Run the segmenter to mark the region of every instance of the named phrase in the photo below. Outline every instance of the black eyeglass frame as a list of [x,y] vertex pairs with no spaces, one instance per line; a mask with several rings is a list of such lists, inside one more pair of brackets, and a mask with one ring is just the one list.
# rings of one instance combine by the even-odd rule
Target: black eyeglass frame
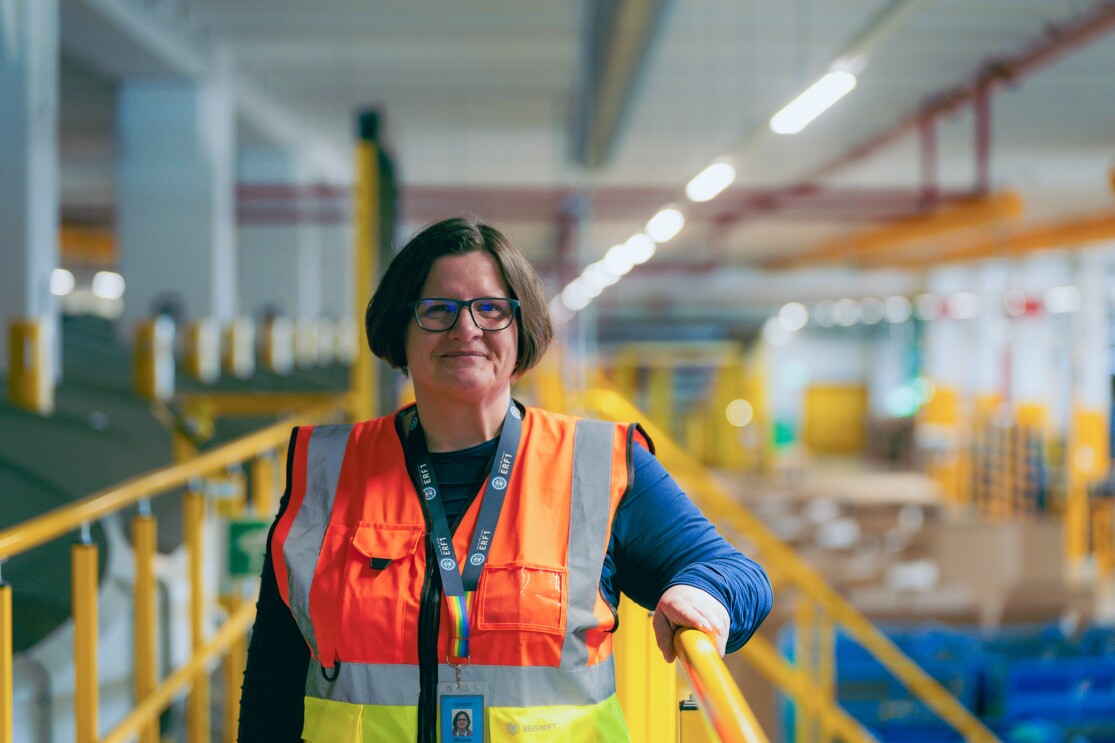
[[[508,328],[515,320],[516,315],[520,310],[521,304],[519,300],[506,297],[478,297],[471,299],[460,299],[441,297],[422,297],[407,304],[419,327],[426,332],[436,333],[447,332],[453,329],[459,320],[462,309],[467,308],[475,326],[484,332],[499,332]],[[458,309],[452,322],[445,329],[432,329],[424,327],[416,309],[421,302],[440,301],[458,303]],[[473,309],[473,303],[485,300],[497,300],[510,303],[511,310],[507,324],[499,328],[491,329],[482,327],[477,321]]]

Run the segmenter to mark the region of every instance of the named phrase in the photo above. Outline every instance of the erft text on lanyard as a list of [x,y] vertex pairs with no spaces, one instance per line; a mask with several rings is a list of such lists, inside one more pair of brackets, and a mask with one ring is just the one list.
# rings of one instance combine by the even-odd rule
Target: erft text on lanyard
[[468,615],[468,597],[476,590],[482,569],[489,553],[516,457],[522,429],[521,412],[512,400],[506,414],[495,457],[481,494],[481,504],[471,544],[462,570],[458,566],[451,533],[424,436],[417,414],[412,420],[405,453],[408,466],[428,509],[431,521],[430,538],[435,552],[444,592],[450,611],[450,655],[462,659],[468,659],[469,620]]

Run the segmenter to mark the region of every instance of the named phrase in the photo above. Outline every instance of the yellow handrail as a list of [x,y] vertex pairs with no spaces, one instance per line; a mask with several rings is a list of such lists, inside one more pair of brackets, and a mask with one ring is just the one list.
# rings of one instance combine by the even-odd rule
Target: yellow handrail
[[249,459],[264,451],[279,447],[289,440],[291,426],[302,422],[319,421],[337,409],[346,409],[349,398],[348,394],[337,396],[331,404],[303,412],[289,419],[244,436],[186,462],[167,466],[133,478],[51,511],[0,532],[0,559],[5,559],[55,539],[109,514],[168,490]]
[[[206,641],[202,624],[203,612],[201,557],[205,550],[201,534],[205,508],[204,497],[192,487],[185,499],[185,530],[189,559],[191,660],[156,688],[154,683],[153,580],[150,563],[154,555],[155,524],[142,505],[136,521],[135,558],[148,563],[136,566],[136,608],[133,631],[136,637],[136,709],[104,741],[118,741],[139,733],[144,742],[157,733],[156,715],[168,705],[174,693],[183,686],[190,685],[187,734],[190,741],[206,741],[209,735],[209,681],[205,663],[216,654],[236,653],[255,611],[252,602],[234,611],[213,639]],[[321,421],[349,410],[351,395],[342,394],[329,397],[326,405],[304,410],[292,417],[183,462],[140,475],[0,532],[0,560],[32,549],[119,510],[261,456],[268,456],[288,442],[292,425]],[[72,547],[73,563],[75,691],[75,726],[79,743],[97,742],[97,546],[89,541],[87,528],[82,528],[83,540]],[[12,672],[10,588],[0,585],[0,680],[0,743],[12,741]],[[226,709],[226,726],[236,721],[231,709]],[[266,499],[258,492],[253,500],[260,504]]]
[[826,583],[822,577],[759,520],[732,500],[702,465],[687,454],[639,410],[620,394],[608,389],[594,387],[581,395],[580,406],[605,418],[622,421],[640,421],[655,443],[657,456],[693,497],[701,503],[705,512],[747,537],[765,557],[764,563],[769,570],[779,572],[796,585],[825,612],[876,658],[917,697],[970,741],[997,741],[991,731],[938,682],[911,660],[864,616]]
[[169,705],[179,691],[191,683],[199,673],[203,673],[211,659],[226,652],[251,625],[255,616],[255,604],[250,602],[240,607],[222,626],[218,632],[194,653],[189,661],[169,675],[152,694],[140,701],[132,711],[111,731],[99,743],[122,743],[143,729],[144,725],[157,719],[158,714]]
[[711,727],[723,743],[768,743],[768,739],[709,637],[699,630],[688,628],[677,631],[673,639],[678,659],[688,676],[700,703],[700,709]]

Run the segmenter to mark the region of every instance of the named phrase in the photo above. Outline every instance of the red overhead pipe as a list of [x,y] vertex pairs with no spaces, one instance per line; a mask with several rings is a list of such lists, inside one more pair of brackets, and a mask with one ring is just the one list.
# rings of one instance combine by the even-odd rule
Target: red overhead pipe
[[946,115],[971,102],[985,89],[998,82],[1012,82],[1053,62],[1074,49],[1086,45],[1115,29],[1115,2],[1105,2],[1076,22],[1063,26],[1051,26],[1047,28],[1043,39],[1016,57],[989,64],[971,81],[931,99],[922,107],[901,119],[888,129],[873,136],[842,155],[823,165],[805,178],[806,182],[820,179],[888,145],[911,129],[919,126],[924,119]]
[[938,196],[937,167],[937,142],[935,121],[931,119],[926,119],[921,122],[919,129],[923,202],[928,205],[936,202]]
[[974,102],[976,171],[975,184],[976,192],[981,195],[987,195],[990,190],[990,159],[991,137],[991,109],[990,82],[985,82],[977,88]]

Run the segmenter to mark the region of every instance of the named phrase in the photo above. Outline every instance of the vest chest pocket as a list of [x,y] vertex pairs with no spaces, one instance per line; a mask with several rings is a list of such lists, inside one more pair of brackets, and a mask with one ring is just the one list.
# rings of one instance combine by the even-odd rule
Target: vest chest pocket
[[416,633],[420,592],[424,560],[417,559],[425,534],[421,528],[411,525],[368,523],[361,522],[354,527],[347,555],[338,642],[340,658],[360,662],[401,662],[400,652],[403,644],[384,642],[382,638],[406,636],[411,629]]
[[356,552],[366,558],[366,566],[374,573],[385,571],[397,561],[411,558],[424,534],[421,529],[407,525],[371,524],[362,523],[357,526],[352,538],[352,546]]
[[563,568],[554,568],[516,562],[503,564],[489,564],[484,567],[477,590],[478,613],[477,628],[483,630],[529,630],[562,635],[565,631],[567,595],[567,571]]

